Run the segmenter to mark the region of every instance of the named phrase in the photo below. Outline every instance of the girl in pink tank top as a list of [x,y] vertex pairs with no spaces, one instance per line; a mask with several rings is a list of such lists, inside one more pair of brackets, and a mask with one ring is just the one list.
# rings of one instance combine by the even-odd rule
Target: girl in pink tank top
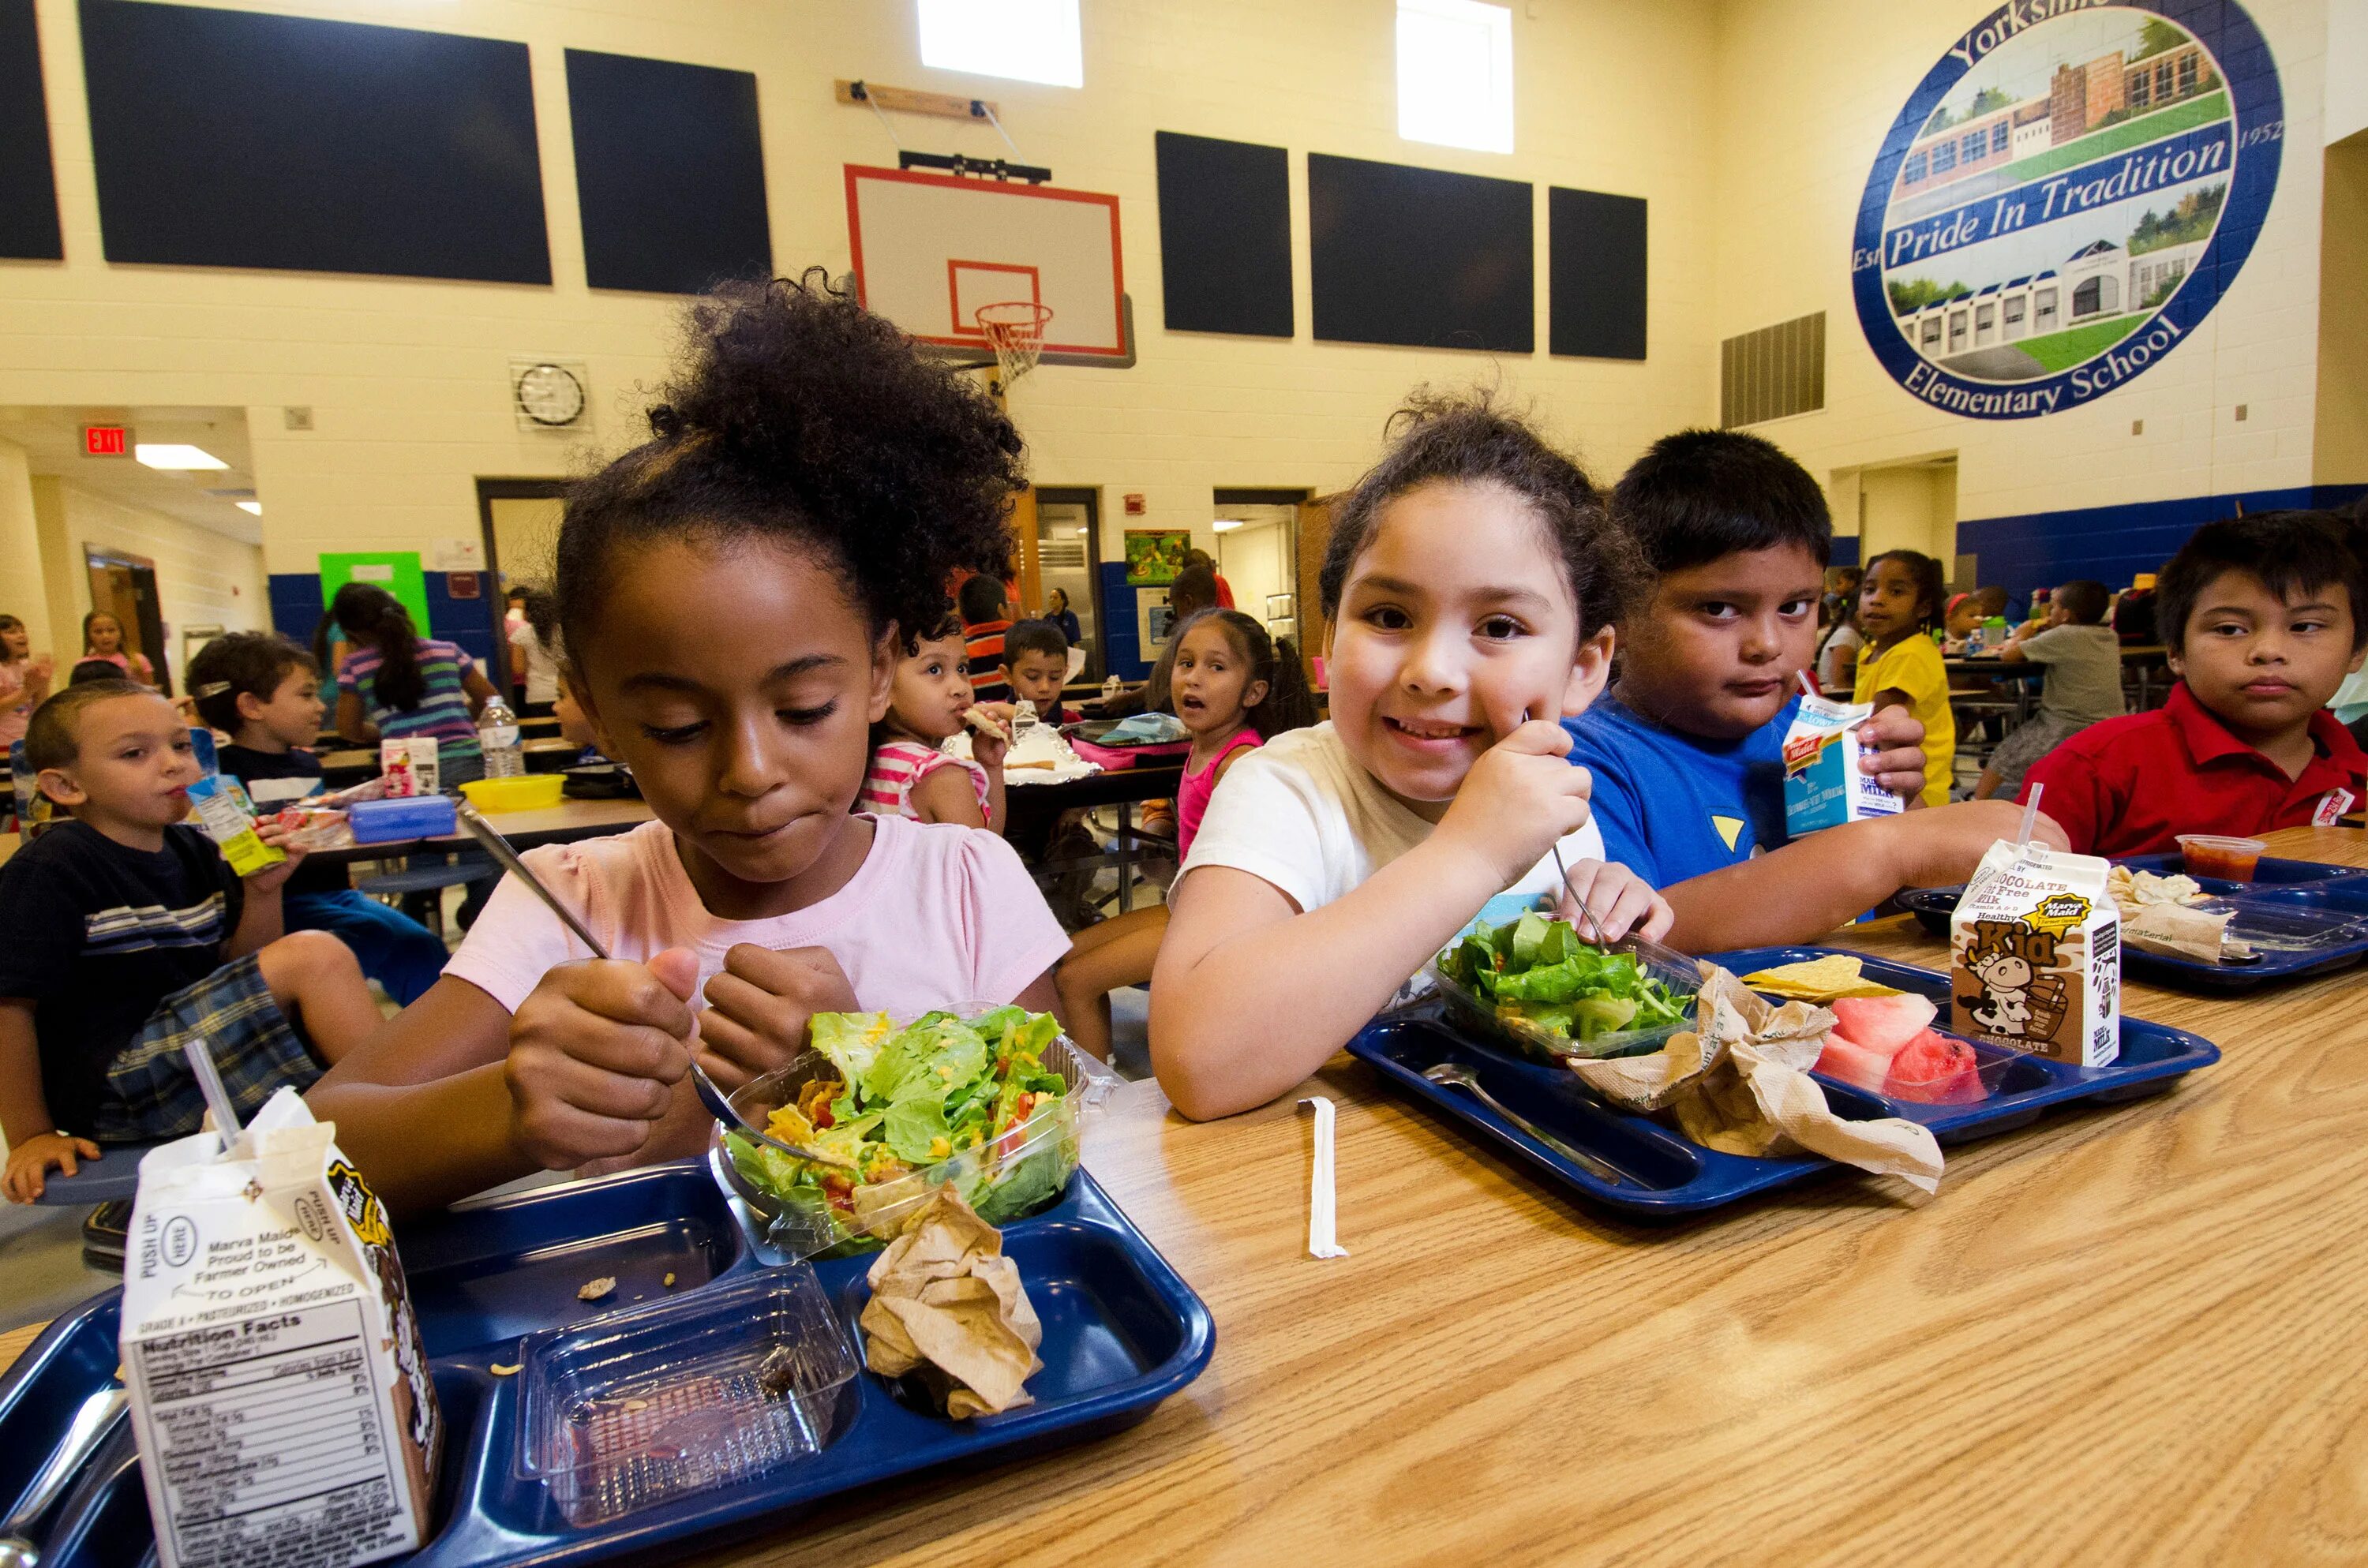
[[[1212,608],[1192,617],[1178,633],[1169,691],[1178,716],[1193,738],[1178,796],[1178,862],[1188,853],[1215,790],[1232,764],[1268,737],[1315,722],[1314,707],[1296,653],[1288,640],[1273,641],[1261,623],[1236,610]],[[1134,910],[1080,931],[1056,976],[1069,1034],[1078,1044],[1105,1058],[1110,1049],[1109,993],[1118,987],[1147,983],[1168,916],[1165,905]]]

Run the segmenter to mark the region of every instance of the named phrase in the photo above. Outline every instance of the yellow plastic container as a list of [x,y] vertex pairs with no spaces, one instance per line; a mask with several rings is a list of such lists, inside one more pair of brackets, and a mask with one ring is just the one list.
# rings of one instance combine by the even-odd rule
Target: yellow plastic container
[[480,779],[462,784],[460,788],[473,806],[488,814],[546,809],[561,804],[564,779],[561,774],[548,774]]

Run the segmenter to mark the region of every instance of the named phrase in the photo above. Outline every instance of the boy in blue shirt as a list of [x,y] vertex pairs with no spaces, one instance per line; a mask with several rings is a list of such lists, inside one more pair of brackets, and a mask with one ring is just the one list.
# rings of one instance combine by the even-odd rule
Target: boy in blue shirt
[[[1812,665],[1832,526],[1822,493],[1809,474],[1773,444],[1744,433],[1696,430],[1664,437],[1630,469],[1614,490],[1613,507],[1638,540],[1656,577],[1646,604],[1619,627],[1620,679],[1608,697],[1565,725],[1575,739],[1570,760],[1593,770],[1592,809],[1610,859],[1627,865],[1666,894],[1678,916],[1669,942],[1692,952],[1816,938],[1907,887],[1963,881],[1990,843],[2019,831],[2020,812],[1983,801],[1878,818],[1789,842],[1784,818],[1782,744],[1800,699],[1800,675]],[[1921,724],[1896,706],[1878,713],[1862,730],[1876,744],[1860,765],[1912,804],[1925,782]]]

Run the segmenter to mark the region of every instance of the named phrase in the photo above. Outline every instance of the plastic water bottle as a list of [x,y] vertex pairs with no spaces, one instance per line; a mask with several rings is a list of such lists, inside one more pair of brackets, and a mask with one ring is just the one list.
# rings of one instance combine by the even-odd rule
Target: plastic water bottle
[[497,696],[488,699],[478,716],[478,735],[484,758],[484,777],[491,778],[522,776],[525,771],[519,722],[506,703]]
[[1984,630],[1980,625],[1969,629],[1965,641],[1964,653],[1966,657],[1978,656],[1983,651],[1985,642]]

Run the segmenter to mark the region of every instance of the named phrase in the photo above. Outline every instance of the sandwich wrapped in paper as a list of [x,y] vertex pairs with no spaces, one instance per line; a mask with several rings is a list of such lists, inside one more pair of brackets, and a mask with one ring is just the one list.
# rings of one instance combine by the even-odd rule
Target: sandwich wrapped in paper
[[1588,1085],[1616,1105],[1634,1111],[1670,1110],[1687,1137],[1704,1147],[1746,1156],[1776,1157],[1808,1152],[1879,1174],[1897,1176],[1929,1194],[1936,1189],[1944,1163],[1936,1139],[1927,1127],[1897,1118],[1857,1121],[1835,1115],[1810,1073],[1836,1020],[1831,1010],[1797,1000],[1774,1006],[1723,968],[1704,962],[1693,1028],[1678,1033],[1657,1053],[1600,1061],[1572,1060],[1567,1064]]
[[427,1539],[442,1434],[439,1408],[384,1207],[292,1089],[280,1089],[226,1149],[211,1131],[156,1148],[142,1157],[126,1262],[120,1347],[161,1568],[346,1568],[413,1551]]

